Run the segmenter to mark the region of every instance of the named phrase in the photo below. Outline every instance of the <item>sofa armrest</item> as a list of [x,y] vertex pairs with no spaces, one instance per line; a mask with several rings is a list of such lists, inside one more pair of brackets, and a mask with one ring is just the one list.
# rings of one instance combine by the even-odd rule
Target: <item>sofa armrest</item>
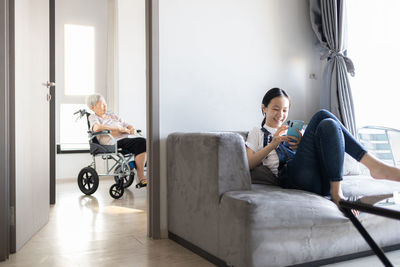
[[221,195],[228,191],[251,190],[251,181],[243,137],[235,133],[173,133],[167,137],[167,188],[168,210],[168,229],[175,234],[215,255],[217,251],[218,210]]

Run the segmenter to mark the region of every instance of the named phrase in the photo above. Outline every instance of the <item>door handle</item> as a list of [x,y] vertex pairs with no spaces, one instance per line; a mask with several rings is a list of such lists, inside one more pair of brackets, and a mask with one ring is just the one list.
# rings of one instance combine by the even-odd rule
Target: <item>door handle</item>
[[45,83],[42,84],[48,88],[54,87],[57,85],[55,84],[57,83],[48,81]]

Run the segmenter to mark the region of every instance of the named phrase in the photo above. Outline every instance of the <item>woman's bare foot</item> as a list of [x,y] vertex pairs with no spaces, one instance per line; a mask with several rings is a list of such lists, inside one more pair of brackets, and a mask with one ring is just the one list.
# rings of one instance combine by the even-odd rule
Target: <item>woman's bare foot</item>
[[[338,206],[339,210],[343,211],[340,207],[339,202],[341,199],[345,199],[341,189],[341,185],[340,181],[331,181],[330,184],[330,193],[332,201]],[[357,210],[353,210],[352,208],[351,213],[352,211],[353,215],[357,217],[359,215],[359,211]]]
[[[339,196],[331,196],[332,201],[337,205],[339,209],[343,212],[341,208],[340,207],[339,202],[341,199],[345,199],[343,195]],[[360,213],[358,210],[351,209],[351,211],[356,218]]]
[[384,163],[382,163],[382,166],[379,166],[371,170],[370,168],[370,174],[373,178],[378,179],[384,179],[396,181],[400,181],[400,169],[397,168],[389,165],[387,165]]
[[370,174],[373,178],[378,179],[384,179],[396,181],[400,181],[400,169],[389,165],[379,160],[367,152],[363,157],[360,162],[366,166],[370,171]]

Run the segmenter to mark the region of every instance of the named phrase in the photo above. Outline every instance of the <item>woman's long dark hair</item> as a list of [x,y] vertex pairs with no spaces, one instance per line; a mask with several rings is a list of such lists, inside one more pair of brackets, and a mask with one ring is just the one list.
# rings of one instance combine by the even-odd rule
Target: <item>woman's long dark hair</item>
[[[268,90],[264,96],[262,102],[262,104],[266,107],[267,107],[271,100],[276,97],[280,97],[282,96],[286,97],[289,101],[290,104],[290,99],[289,95],[285,92],[285,90],[278,88],[273,88],[269,90]],[[266,121],[266,118],[264,113],[262,109],[262,113],[264,117],[264,118],[261,124],[261,127],[263,127]]]

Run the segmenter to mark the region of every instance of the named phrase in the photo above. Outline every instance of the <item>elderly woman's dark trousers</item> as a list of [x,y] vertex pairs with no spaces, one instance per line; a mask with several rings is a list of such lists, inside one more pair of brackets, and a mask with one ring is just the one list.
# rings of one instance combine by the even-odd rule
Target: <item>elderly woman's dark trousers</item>
[[135,155],[136,156],[142,153],[146,152],[146,139],[141,137],[136,137],[138,138],[124,138],[120,140],[117,141],[117,145],[119,149],[120,148],[126,153],[131,153]]

